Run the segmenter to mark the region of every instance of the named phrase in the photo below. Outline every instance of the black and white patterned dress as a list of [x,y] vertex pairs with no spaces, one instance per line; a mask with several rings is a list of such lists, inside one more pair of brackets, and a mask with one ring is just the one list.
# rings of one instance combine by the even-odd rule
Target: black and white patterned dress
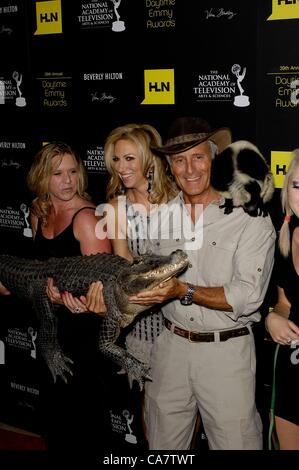
[[[131,327],[125,339],[126,349],[142,362],[149,363],[152,346],[155,340],[162,330],[163,326],[163,316],[159,304],[143,313],[138,317]],[[128,245],[130,250],[135,257],[143,254],[147,251],[147,242],[149,230],[149,224],[150,216],[137,210],[135,206],[127,200],[126,204],[127,222],[127,229]]]

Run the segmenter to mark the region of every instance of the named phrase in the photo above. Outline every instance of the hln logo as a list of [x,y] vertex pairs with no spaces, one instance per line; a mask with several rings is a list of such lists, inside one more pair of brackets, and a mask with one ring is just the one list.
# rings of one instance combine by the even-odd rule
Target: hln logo
[[144,70],[144,81],[145,97],[141,104],[175,104],[174,85],[174,69],[160,69],[158,70]]
[[34,35],[57,34],[62,33],[62,27],[61,4],[61,0],[52,0],[50,1],[36,2],[36,15],[37,29]]
[[299,18],[299,0],[272,0],[272,14],[266,19],[269,20],[280,20],[295,19]]
[[149,83],[149,90],[150,92],[155,91],[159,92],[162,91],[170,91],[170,84],[169,82],[165,83],[160,83],[154,82],[156,83]]
[[292,152],[284,151],[271,151],[271,170],[274,176],[275,188],[279,188],[278,189],[283,187],[284,178],[287,172],[290,161],[292,156]]

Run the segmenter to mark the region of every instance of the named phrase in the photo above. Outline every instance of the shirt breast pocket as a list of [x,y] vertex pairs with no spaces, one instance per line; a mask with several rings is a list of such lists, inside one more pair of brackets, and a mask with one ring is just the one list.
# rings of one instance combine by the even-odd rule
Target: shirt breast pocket
[[224,238],[216,234],[205,240],[205,261],[203,273],[204,273],[204,277],[208,285],[213,286],[221,286],[228,282],[230,282],[233,276],[234,266],[234,256],[238,242],[232,238]]

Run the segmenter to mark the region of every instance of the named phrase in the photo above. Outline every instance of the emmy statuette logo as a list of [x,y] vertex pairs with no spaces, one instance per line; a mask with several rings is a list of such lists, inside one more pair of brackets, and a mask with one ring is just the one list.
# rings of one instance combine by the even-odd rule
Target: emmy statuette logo
[[23,234],[24,236],[29,238],[32,237],[32,231],[29,224],[28,220],[30,212],[30,210],[27,206],[26,204],[22,203],[20,206],[20,210],[23,212],[25,224],[26,226],[23,230]]
[[246,72],[246,67],[243,68],[243,72],[241,74],[241,66],[238,64],[234,64],[231,69],[232,73],[236,75],[237,81],[237,85],[239,89],[240,95],[236,95],[234,98],[234,105],[238,107],[244,107],[249,106],[250,102],[249,103],[249,98],[248,96],[243,94],[244,90],[241,84],[245,76]]
[[5,85],[4,81],[0,80],[0,105],[3,104],[5,104]]
[[24,97],[23,98],[22,93],[20,89],[20,86],[22,82],[22,74],[20,74],[16,71],[14,71],[12,75],[12,78],[15,80],[18,93],[20,94],[18,95],[20,96],[16,97],[16,106],[21,107],[27,106],[26,105],[26,101]]
[[35,359],[36,359],[36,346],[35,342],[37,337],[37,331],[32,328],[33,327],[28,327],[28,333],[30,337],[31,341],[31,345],[32,345],[30,352],[31,357]]
[[0,366],[1,364],[4,365],[5,363],[5,345],[3,341],[1,339],[0,341]]
[[126,433],[125,438],[126,441],[133,444],[136,444],[137,442],[136,436],[133,434],[131,426],[134,416],[133,414],[129,414],[131,413],[127,410],[123,410],[123,415],[126,420],[129,433]]
[[124,21],[121,21],[120,18],[118,11],[119,5],[120,7],[121,0],[111,0],[113,4],[114,8],[114,10],[117,20],[112,23],[112,30],[115,32],[120,32],[125,30],[125,25]]

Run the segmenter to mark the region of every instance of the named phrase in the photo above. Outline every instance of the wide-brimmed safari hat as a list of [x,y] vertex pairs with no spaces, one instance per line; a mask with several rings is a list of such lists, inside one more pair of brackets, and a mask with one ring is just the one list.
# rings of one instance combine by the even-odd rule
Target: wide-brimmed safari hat
[[229,128],[224,127],[213,131],[208,122],[201,118],[195,117],[180,117],[175,120],[169,129],[167,139],[164,145],[160,147],[152,147],[152,150],[162,155],[169,155],[183,152],[207,140],[213,141],[218,146],[218,153],[222,152],[232,141],[232,136]]

